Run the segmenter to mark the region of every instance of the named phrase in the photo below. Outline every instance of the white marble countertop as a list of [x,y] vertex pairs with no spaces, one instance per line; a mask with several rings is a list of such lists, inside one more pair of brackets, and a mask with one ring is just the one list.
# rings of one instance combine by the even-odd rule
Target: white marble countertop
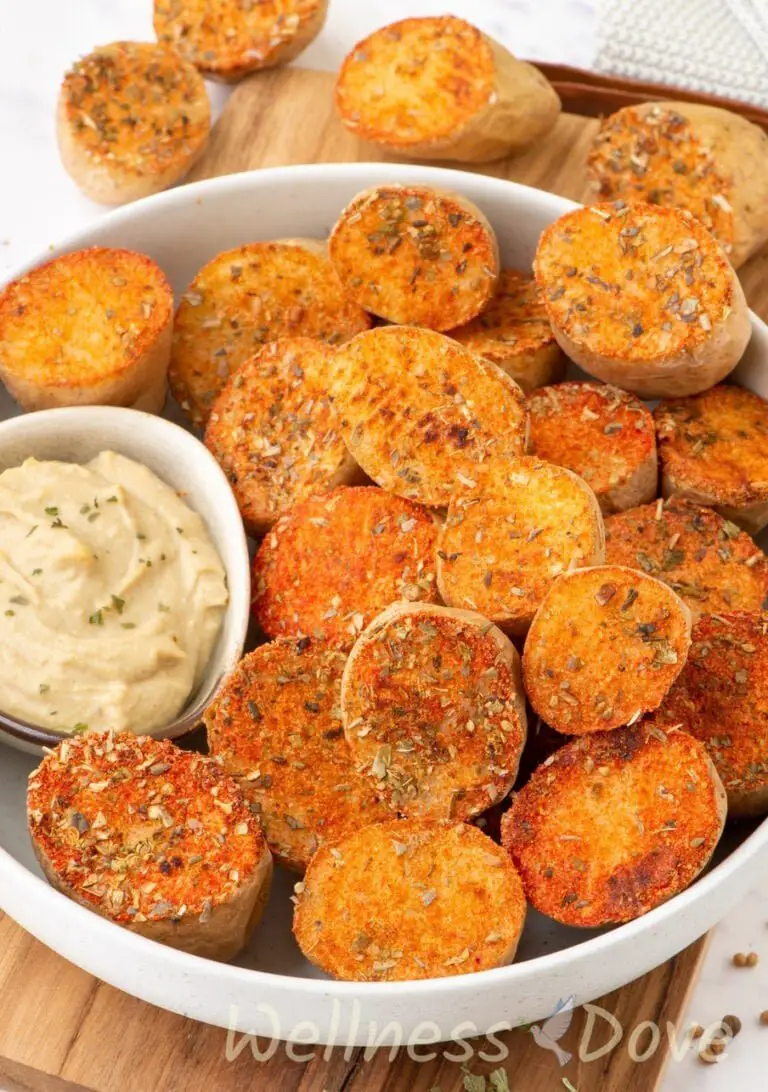
[[[79,194],[60,166],[54,138],[54,104],[62,73],[78,55],[111,40],[152,37],[150,0],[43,0],[25,4],[5,0],[0,71],[0,147],[4,148],[0,173],[0,276],[22,259],[105,212]],[[707,1025],[732,1012],[743,1020],[743,1030],[725,1057],[715,1066],[702,1066],[693,1056],[669,1063],[663,1092],[756,1092],[768,1085],[768,1027],[759,1026],[758,1015],[768,1004],[768,877],[756,876],[754,892],[715,931],[701,978],[692,993],[687,1019]],[[452,0],[332,0],[329,20],[322,35],[301,58],[304,65],[332,69],[358,38],[382,23],[411,14],[443,13],[447,8],[474,21],[521,56],[589,66],[594,53],[597,0]],[[755,969],[736,970],[729,962],[733,952],[754,950],[765,957]],[[219,110],[227,92],[222,87],[211,87],[214,106]]]

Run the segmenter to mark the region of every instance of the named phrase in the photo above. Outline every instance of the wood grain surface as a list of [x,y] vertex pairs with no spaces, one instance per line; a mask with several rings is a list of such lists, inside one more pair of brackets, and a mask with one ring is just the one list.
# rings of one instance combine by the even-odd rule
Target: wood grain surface
[[[572,1026],[559,1045],[575,1056],[562,1070],[552,1053],[540,1048],[526,1029],[500,1035],[496,1044],[480,1038],[469,1045],[497,1059],[487,1063],[476,1057],[466,1067],[442,1057],[442,1050],[457,1050],[448,1045],[421,1048],[421,1052],[438,1051],[436,1059],[418,1063],[400,1049],[393,1060],[385,1049],[366,1059],[363,1047],[332,1050],[326,1058],[324,1048],[300,1046],[298,1053],[316,1052],[312,1060],[298,1061],[289,1058],[282,1043],[268,1061],[256,1061],[247,1041],[237,1034],[230,1040],[230,1056],[242,1042],[243,1048],[234,1061],[227,1058],[227,1032],[155,1008],[105,984],[69,964],[0,914],[0,1087],[6,1092],[237,1092],[436,1092],[461,1092],[466,1074],[483,1075],[503,1067],[512,1092],[562,1092],[564,1075],[579,1092],[654,1092],[669,1055],[660,1046],[646,1062],[632,1062],[627,1045],[634,1030],[646,1019],[660,1026],[665,1041],[667,1020],[676,1026],[703,956],[705,941],[701,940],[655,971],[596,1002],[619,1020],[625,1030],[622,1042],[596,1061],[579,1061],[579,1047],[594,1051],[609,1040],[610,1028],[598,1017],[593,1034],[585,1040],[586,1011],[577,1009]],[[640,1054],[648,1043],[647,1035],[637,1039]],[[689,1055],[676,1065],[698,1065]],[[499,1062],[500,1042],[509,1054]],[[717,1019],[720,1014],[703,1014],[702,1019]]]
[[[366,1060],[362,1048],[336,1049],[326,1057],[320,1047],[311,1061],[291,1061],[282,1045],[268,1062],[257,1063],[247,1043],[235,1061],[226,1061],[227,1032],[156,1009],[106,985],[62,960],[0,914],[0,1087],[45,1092],[242,1092],[252,1089],[279,1092],[460,1092],[468,1073],[441,1056],[418,1065],[402,1050],[392,1061],[386,1051]],[[553,1054],[540,1048],[526,1030],[518,1030],[501,1037],[509,1054],[503,1064],[511,1089],[521,1092],[556,1092],[571,1086],[581,1092],[654,1092],[669,1056],[666,1027],[678,1025],[706,947],[703,939],[652,973],[597,1002],[619,1020],[626,1031],[622,1043],[595,1061],[578,1060],[587,1015],[579,1009],[562,1044],[575,1058],[561,1070]],[[193,175],[193,180],[262,167],[303,163],[382,160],[376,149],[360,144],[337,122],[331,102],[332,75],[298,69],[277,69],[254,77],[237,86]],[[564,113],[551,137],[540,147],[520,157],[490,165],[483,173],[522,182],[578,200],[584,196],[583,165],[596,120]],[[762,253],[740,271],[751,305],[768,319],[768,255]],[[662,1028],[662,1044],[645,1062],[633,1062],[626,1046],[633,1029],[650,1020]],[[473,1075],[487,1074],[501,1065],[473,1059],[468,1068]],[[700,1013],[701,1022],[719,1019],[720,1013]],[[594,1035],[598,1043],[606,1041],[606,1026]],[[497,1049],[478,1039],[475,1050]],[[599,103],[592,99],[591,113],[600,113]],[[697,1065],[688,1057],[674,1064]]]

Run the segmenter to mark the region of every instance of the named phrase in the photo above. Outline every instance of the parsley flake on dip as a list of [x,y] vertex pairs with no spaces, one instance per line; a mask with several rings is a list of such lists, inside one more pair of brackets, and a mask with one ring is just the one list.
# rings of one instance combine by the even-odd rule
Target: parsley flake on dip
[[228,599],[225,570],[201,518],[146,466],[106,450],[84,465],[31,459],[0,474],[0,711],[53,731],[128,729],[140,735],[165,726],[180,712],[202,678],[219,633]]

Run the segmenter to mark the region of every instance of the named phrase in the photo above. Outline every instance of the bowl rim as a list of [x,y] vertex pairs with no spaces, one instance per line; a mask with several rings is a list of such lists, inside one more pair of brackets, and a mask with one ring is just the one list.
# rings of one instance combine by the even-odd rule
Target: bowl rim
[[[327,999],[337,995],[341,1000],[385,1000],[395,1003],[413,998],[426,999],[448,989],[460,1001],[488,987],[504,984],[515,990],[538,975],[562,969],[567,962],[571,974],[578,974],[593,958],[607,953],[621,941],[630,944],[648,932],[663,933],[668,923],[728,884],[759,852],[768,850],[768,817],[717,865],[697,877],[689,887],[642,916],[561,949],[518,962],[473,973],[418,980],[363,982],[304,977],[221,963],[166,946],[158,953],[157,943],[123,928],[62,896],[0,845],[0,905],[22,907],[25,896],[38,902],[37,920],[57,918],[64,927],[55,933],[68,935],[67,925],[80,934],[90,931],[107,944],[114,943],[116,929],[121,931],[120,944],[127,955],[162,962],[179,974],[212,979],[218,984],[234,982],[242,988],[262,986],[286,997],[296,993]],[[384,184],[399,181],[461,189],[467,177],[491,190],[517,191],[519,198],[552,209],[553,219],[579,204],[565,197],[493,176],[429,165],[401,163],[360,162],[315,164],[265,168],[201,180],[149,197],[109,213],[65,237],[52,251],[49,247],[14,268],[3,283],[20,276],[38,264],[68,250],[93,245],[89,235],[125,225],[150,202],[155,209],[197,201],[208,196],[251,190],[264,178],[278,185],[300,177],[320,182],[331,177],[365,186],[376,173]],[[768,341],[768,325],[750,310],[751,323]],[[680,943],[666,946],[664,960],[680,950]],[[9,883],[8,895],[3,895],[5,882]]]
[[[233,667],[232,652],[240,659],[244,646],[250,617],[250,564],[247,540],[238,507],[225,473],[203,443],[190,431],[164,417],[128,407],[91,405],[50,408],[0,419],[0,449],[7,433],[23,433],[31,415],[37,427],[54,434],[63,421],[79,427],[86,434],[92,427],[132,422],[144,438],[147,452],[157,448],[162,440],[150,432],[155,429],[176,452],[185,451],[206,463],[221,487],[215,491],[214,503],[218,524],[225,529],[233,548],[232,566],[226,570],[229,599],[221,622],[229,615],[232,628],[229,644],[221,650],[222,668],[217,675],[209,678],[208,667],[199,685],[188,697],[179,713],[164,726],[150,733],[153,738],[175,740],[193,731],[200,723],[205,710],[215,698],[227,674]],[[54,747],[75,733],[69,732],[53,732],[0,710],[0,740],[4,734],[35,748]],[[120,454],[120,442],[113,444],[113,449]]]

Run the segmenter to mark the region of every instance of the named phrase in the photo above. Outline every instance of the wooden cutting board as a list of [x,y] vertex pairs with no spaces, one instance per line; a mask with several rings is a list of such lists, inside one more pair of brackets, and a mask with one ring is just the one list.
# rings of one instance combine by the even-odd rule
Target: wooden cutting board
[[[440,1057],[418,1065],[402,1050],[392,1062],[386,1052],[366,1060],[361,1049],[339,1050],[303,1063],[288,1059],[282,1046],[267,1063],[257,1063],[247,1047],[234,1062],[226,1061],[226,1032],[159,1010],[110,987],[62,960],[0,913],[0,1088],[55,1092],[237,1092],[254,1089],[270,1092],[460,1092],[467,1076],[458,1064]],[[579,1061],[587,1015],[580,1009],[561,1044],[575,1059],[561,1070],[553,1054],[538,1047],[530,1034],[521,1029],[500,1037],[510,1053],[503,1064],[511,1088],[532,1092],[551,1092],[571,1086],[581,1092],[654,1092],[668,1059],[666,1025],[678,1026],[703,958],[706,941],[700,940],[668,963],[598,1002],[625,1027],[624,1041],[596,1061]],[[374,149],[359,143],[336,121],[331,99],[332,75],[293,68],[262,73],[236,87],[213,133],[209,147],[190,177],[196,179],[271,166],[320,162],[373,161],[385,158]],[[544,145],[520,157],[483,168],[483,173],[522,182],[578,200],[584,196],[583,165],[596,120],[565,113]],[[768,319],[768,255],[762,253],[740,272],[752,307]],[[662,1045],[644,1062],[633,1062],[626,1046],[632,1031],[647,1020],[662,1028]],[[589,86],[581,83],[573,99],[585,113],[596,114],[605,99],[589,101]],[[473,1061],[468,1068],[473,1075],[486,1074],[500,1065]],[[720,1018],[720,1012],[696,1014],[703,1024]],[[604,1024],[594,1039],[604,1043],[608,1034]],[[490,1049],[479,1039],[476,1050]],[[648,1038],[637,1043],[641,1053]],[[686,1057],[682,1065],[698,1064]]]

